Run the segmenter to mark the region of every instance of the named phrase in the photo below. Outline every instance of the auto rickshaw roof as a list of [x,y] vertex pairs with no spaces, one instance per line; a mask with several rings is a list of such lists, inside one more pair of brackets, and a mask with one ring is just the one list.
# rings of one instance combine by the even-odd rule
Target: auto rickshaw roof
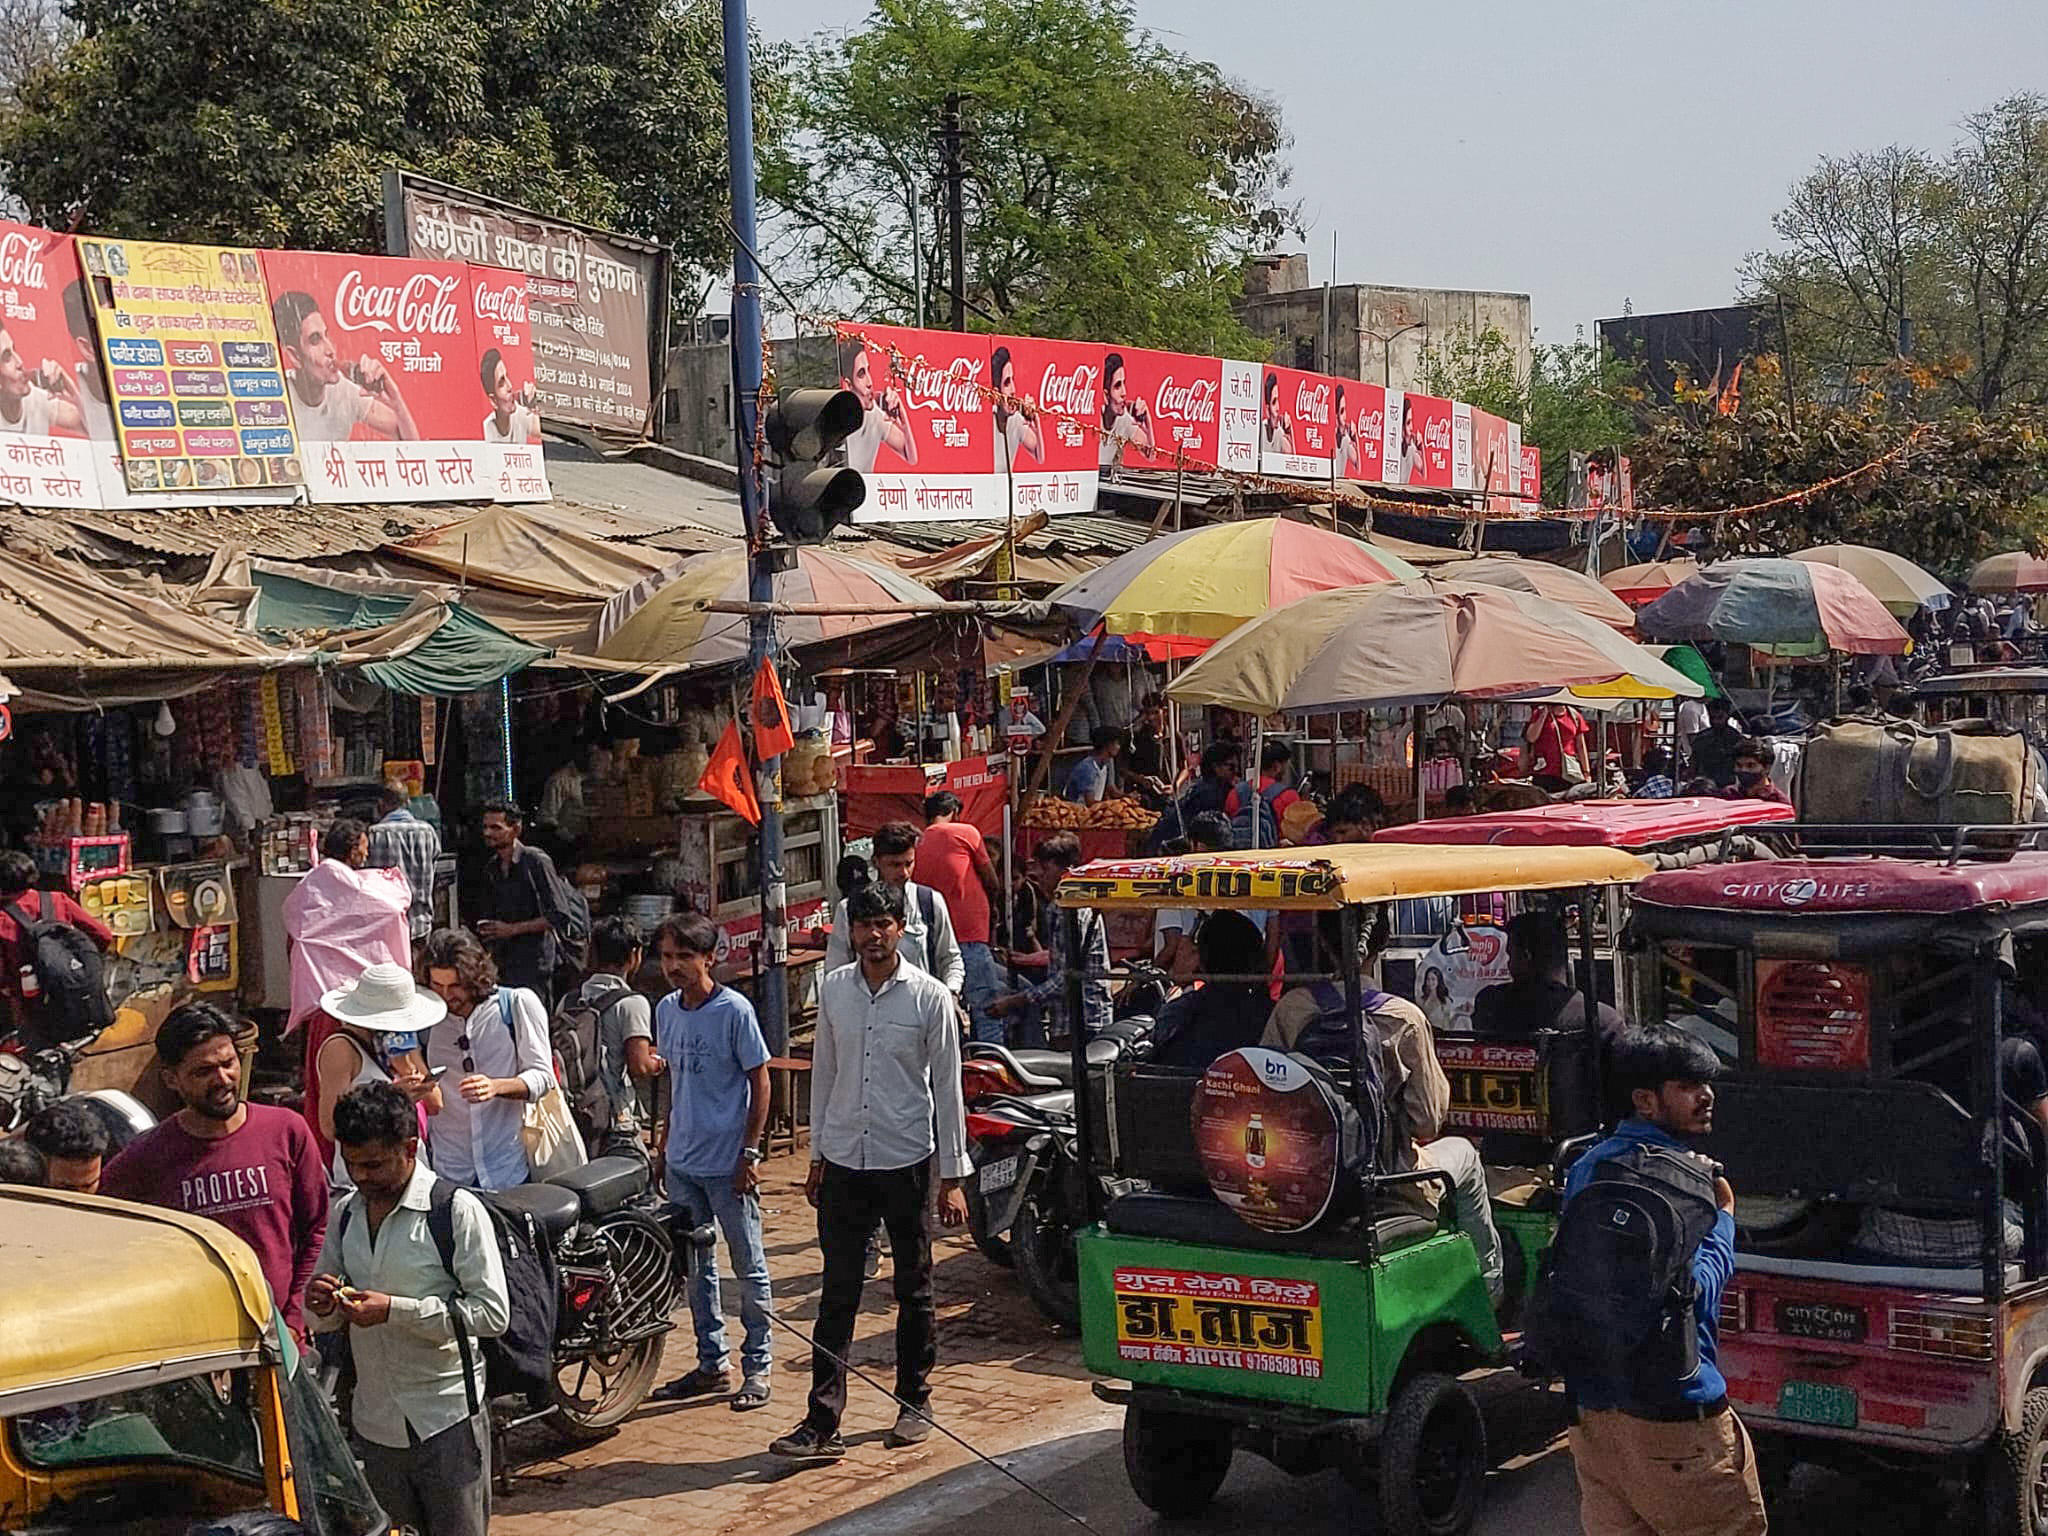
[[1164,908],[1317,910],[1399,899],[1626,884],[1641,882],[1653,866],[1620,850],[1603,847],[1420,846],[1397,843],[1318,846],[1092,861],[1067,872],[1056,893],[1060,904],[1098,908]]
[[2021,851],[2001,860],[1909,859],[1866,857],[1760,860],[1736,864],[1704,865],[1654,874],[1637,887],[1634,898],[1638,906],[1775,913],[1781,915],[1846,915],[1892,913],[1956,914],[1997,907],[2048,905],[2048,852]]
[[160,1378],[181,1375],[180,1362],[260,1359],[268,1343],[273,1307],[261,1267],[251,1248],[217,1224],[175,1212],[96,1197],[39,1189],[0,1187],[0,1414],[24,1410],[23,1397],[48,1402],[51,1389],[78,1384],[72,1400],[98,1395],[97,1383],[145,1369]]
[[2001,693],[2048,694],[2048,666],[2016,666],[1952,673],[1915,680],[1910,687],[1914,693],[1925,695],[1961,695]]
[[1792,805],[1758,800],[1714,797],[1680,797],[1659,799],[1600,799],[1558,802],[1535,807],[1408,823],[1380,830],[1374,841],[1425,844],[1491,844],[1497,846],[1604,846],[1632,850],[1709,837],[1730,829],[1795,820],[1796,812]]

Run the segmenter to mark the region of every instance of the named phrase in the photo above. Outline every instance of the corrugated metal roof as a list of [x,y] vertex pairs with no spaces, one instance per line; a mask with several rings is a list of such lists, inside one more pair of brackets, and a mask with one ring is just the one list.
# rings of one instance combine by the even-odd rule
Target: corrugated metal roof
[[363,551],[439,527],[473,513],[475,507],[454,504],[390,506],[293,505],[252,507],[189,506],[131,511],[67,511],[62,517],[83,530],[155,553],[185,556],[208,556],[225,547],[236,546],[267,558],[313,559]]
[[[745,532],[737,493],[682,475],[632,461],[599,459],[578,445],[550,443],[547,448],[547,468],[557,507],[573,506],[584,516],[592,533],[599,537],[647,542],[667,548],[661,536],[677,532],[716,535],[728,540],[740,540]],[[700,540],[690,548],[705,547]]]
[[[1029,553],[1052,555],[1071,553],[1118,554],[1148,541],[1152,536],[1151,523],[1105,515],[1076,513],[1055,517],[1043,528],[1020,541],[1020,547]],[[926,552],[936,552],[974,539],[1003,534],[1006,524],[993,520],[902,523],[862,523],[835,536],[851,544],[868,537]]]

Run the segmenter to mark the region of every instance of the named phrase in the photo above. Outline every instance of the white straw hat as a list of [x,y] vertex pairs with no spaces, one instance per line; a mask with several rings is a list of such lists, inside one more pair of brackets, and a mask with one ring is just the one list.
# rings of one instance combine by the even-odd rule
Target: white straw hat
[[393,1033],[416,1032],[431,1028],[446,1016],[446,1003],[436,994],[418,989],[411,973],[395,963],[383,962],[368,966],[355,982],[325,993],[319,1005],[332,1018],[367,1030]]

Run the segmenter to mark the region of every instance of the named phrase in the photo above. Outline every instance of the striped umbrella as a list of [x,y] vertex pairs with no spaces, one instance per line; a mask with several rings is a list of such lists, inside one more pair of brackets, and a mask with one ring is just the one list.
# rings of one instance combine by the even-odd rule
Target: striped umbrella
[[1100,626],[1109,634],[1143,643],[1158,640],[1216,641],[1256,617],[1297,598],[1333,588],[1419,579],[1421,572],[1400,557],[1357,539],[1288,519],[1270,518],[1203,526],[1151,540],[1057,590],[1049,601],[1089,631]]
[[[746,551],[737,547],[686,557],[613,596],[599,616],[597,656],[623,662],[691,667],[729,665],[746,660],[749,622],[744,614],[705,611],[704,602],[744,602],[748,597]],[[908,577],[877,564],[800,546],[794,568],[773,576],[776,602],[857,607],[932,609],[942,601],[934,592]],[[900,615],[787,615],[777,620],[782,643],[796,648],[917,617],[913,611]]]
[[1772,648],[1782,653],[1821,648],[1853,654],[1903,654],[1909,647],[1909,637],[1876,596],[1853,575],[1836,566],[1773,557],[1718,561],[1641,610],[1637,622],[1645,635],[1661,639],[1688,640],[1712,639]]

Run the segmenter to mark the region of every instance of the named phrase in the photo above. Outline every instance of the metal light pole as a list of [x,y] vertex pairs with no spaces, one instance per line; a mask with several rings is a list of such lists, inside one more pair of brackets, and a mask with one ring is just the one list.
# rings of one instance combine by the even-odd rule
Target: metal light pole
[[1390,388],[1391,349],[1393,342],[1410,331],[1428,328],[1427,319],[1405,325],[1390,334],[1386,335],[1361,327],[1361,335],[1369,337],[1381,343],[1383,362],[1383,388]]
[[[752,113],[747,0],[722,0],[725,93],[728,118],[729,176],[735,241],[731,331],[736,385],[738,487],[748,541],[749,602],[759,605],[749,616],[750,672],[774,653],[773,563],[768,551],[764,480],[755,452],[763,368],[763,322],[753,250],[756,246],[755,161]],[[772,1054],[785,1054],[788,1048],[787,921],[782,839],[781,773],[779,756],[761,763],[756,787],[762,812],[758,838],[762,930],[759,1017]]]

